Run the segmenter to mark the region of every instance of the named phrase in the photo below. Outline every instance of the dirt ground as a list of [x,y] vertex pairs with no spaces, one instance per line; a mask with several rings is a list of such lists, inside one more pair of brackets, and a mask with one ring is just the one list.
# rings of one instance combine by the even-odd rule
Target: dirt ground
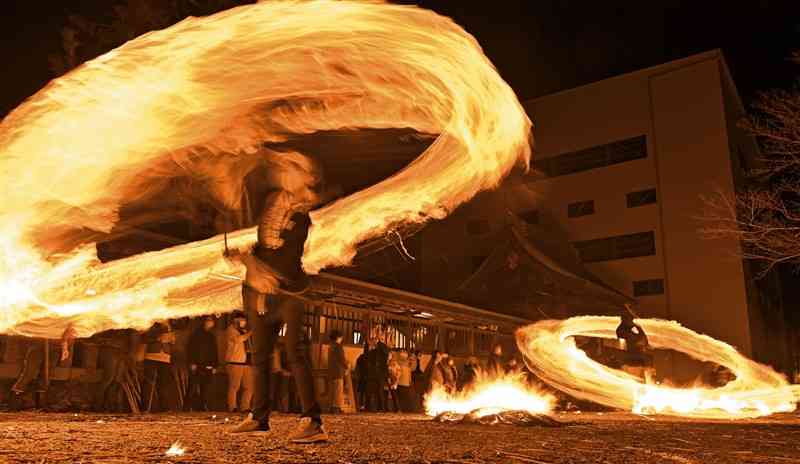
[[[800,414],[788,414],[750,421],[702,421],[660,417],[643,417],[625,413],[558,414],[558,419],[571,425],[556,427],[462,424],[439,423],[421,415],[364,414],[323,417],[331,438],[329,443],[310,446],[290,445],[283,437],[296,423],[296,416],[276,415],[272,420],[273,432],[231,436],[224,431],[241,416],[221,414],[158,414],[135,416],[92,414],[27,413],[0,413],[0,463],[242,463],[259,462],[282,463],[549,463],[675,463],[682,464],[745,463],[800,463]],[[183,456],[169,457],[165,453],[176,440],[186,449]]]

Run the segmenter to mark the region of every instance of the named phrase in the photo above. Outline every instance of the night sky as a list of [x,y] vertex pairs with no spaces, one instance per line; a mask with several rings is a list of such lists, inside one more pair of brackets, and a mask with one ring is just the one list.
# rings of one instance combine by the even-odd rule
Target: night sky
[[[722,48],[741,93],[747,101],[758,89],[790,85],[800,73],[800,66],[787,61],[792,51],[800,48],[800,0],[703,1],[615,1],[599,2],[568,0],[469,2],[439,0],[401,3],[416,3],[453,18],[478,39],[491,59],[522,100],[716,48]],[[59,47],[59,35],[67,14],[107,15],[114,0],[11,0],[4,4],[1,51],[6,61],[0,94],[0,114],[5,114],[40,88],[52,77],[48,69],[47,56]]]

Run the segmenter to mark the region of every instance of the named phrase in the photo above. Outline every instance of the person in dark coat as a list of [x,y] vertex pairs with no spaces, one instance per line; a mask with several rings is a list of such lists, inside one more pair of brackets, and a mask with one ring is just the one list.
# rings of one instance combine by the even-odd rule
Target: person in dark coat
[[354,373],[356,378],[357,402],[359,410],[366,410],[367,404],[368,367],[368,358],[369,346],[366,342],[363,347],[363,353],[357,358]]
[[143,338],[146,345],[144,360],[143,410],[149,412],[154,411],[173,410],[177,408],[179,401],[179,396],[177,388],[177,384],[171,364],[171,356],[172,346],[175,342],[175,336],[168,323],[156,323],[145,334]]
[[[120,412],[124,407],[115,400],[119,395],[117,390],[125,388],[122,385],[130,374],[135,374],[135,368],[136,360],[133,354],[136,343],[136,332],[130,328],[121,330],[110,330],[98,333],[88,339],[84,344],[96,344],[98,348],[98,366],[102,372],[102,378],[96,385],[93,402],[93,409],[98,412]],[[130,411],[138,411],[138,405],[128,403]]]
[[422,351],[416,351],[413,356],[416,358],[415,367],[412,373],[413,395],[413,412],[423,412],[423,397],[427,384],[426,375],[422,368]]
[[458,383],[458,387],[459,391],[469,388],[477,378],[478,362],[475,357],[469,357],[466,362],[463,369],[459,377]]
[[332,330],[329,336],[330,341],[328,357],[328,374],[330,383],[331,401],[331,405],[330,412],[336,414],[343,412],[344,404],[344,378],[348,371],[348,366],[347,361],[342,344],[343,336],[339,330]]
[[387,345],[375,337],[371,337],[369,341],[370,349],[367,356],[367,409],[371,412],[387,410],[387,393],[385,389],[388,385],[388,362],[389,350]]
[[203,321],[203,325],[192,333],[189,339],[187,350],[190,370],[190,374],[188,402],[193,410],[208,411],[211,388],[218,365],[218,357],[217,338],[214,332],[215,322],[212,317],[205,317]]
[[624,348],[627,353],[627,364],[634,365],[647,365],[650,361],[649,352],[649,341],[643,329],[639,325],[635,323],[632,316],[626,313],[622,315],[620,324],[616,330],[617,339],[624,341]]
[[622,364],[623,369],[634,375],[642,377],[649,383],[650,379],[654,373],[652,368],[653,364],[653,358],[651,353],[648,339],[642,327],[635,323],[632,315],[628,312],[622,315],[620,324],[617,328],[616,332],[617,338],[624,344],[625,355]]

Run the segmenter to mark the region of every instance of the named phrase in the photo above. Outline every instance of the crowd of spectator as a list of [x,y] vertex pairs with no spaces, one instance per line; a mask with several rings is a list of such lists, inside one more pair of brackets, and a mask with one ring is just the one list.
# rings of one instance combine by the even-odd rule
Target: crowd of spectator
[[495,346],[487,364],[482,366],[476,357],[468,357],[459,368],[456,358],[446,352],[436,350],[428,357],[419,351],[399,348],[395,349],[388,348],[379,329],[374,335],[367,339],[352,371],[352,383],[355,387],[355,402],[358,410],[369,412],[424,412],[424,397],[434,389],[441,389],[450,394],[460,392],[474,384],[481,371],[487,376],[523,373],[523,367],[515,357],[504,363],[502,345]]
[[[98,347],[97,365],[103,377],[95,385],[92,401],[95,410],[112,412],[133,411],[205,411],[226,409],[230,412],[246,412],[251,409],[255,386],[250,329],[243,313],[235,312],[225,316],[158,322],[142,334],[132,330],[115,330],[100,333],[81,342]],[[343,413],[349,401],[356,411],[423,412],[423,397],[435,387],[452,393],[463,390],[475,381],[479,371],[498,373],[515,368],[513,359],[510,364],[503,364],[502,350],[498,345],[484,367],[472,356],[460,364],[445,351],[435,351],[429,356],[417,350],[388,347],[383,327],[378,327],[365,341],[354,363],[348,362],[343,334],[335,329],[328,334],[327,376],[330,413]],[[296,413],[300,407],[283,343],[279,341],[275,346],[271,364],[270,391],[273,410]],[[21,404],[20,397],[26,393],[47,390],[42,383],[45,352],[42,343],[33,343],[26,354],[23,368],[12,388],[11,405]],[[57,365],[73,355],[74,339],[67,338],[59,344],[50,344],[50,365]],[[351,344],[347,350],[353,355]]]

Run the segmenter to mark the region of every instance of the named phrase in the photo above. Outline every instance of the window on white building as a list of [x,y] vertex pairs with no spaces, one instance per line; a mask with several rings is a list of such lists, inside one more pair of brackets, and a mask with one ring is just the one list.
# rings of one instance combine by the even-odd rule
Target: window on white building
[[553,177],[571,174],[639,159],[647,158],[647,143],[645,135],[639,136],[560,155],[537,160],[534,164],[535,169],[544,173],[549,177]]
[[658,295],[664,294],[664,283],[663,279],[648,279],[650,280],[633,281],[633,293],[635,297],[643,296]]
[[651,188],[653,189],[649,189],[628,193],[626,196],[627,207],[632,208],[646,205],[651,204],[655,204],[657,201],[657,197],[656,188]]
[[630,234],[590,240],[572,242],[578,252],[582,262],[587,263],[607,261],[621,259],[655,255],[655,240],[654,231]]
[[586,201],[582,201],[568,204],[567,213],[568,217],[573,218],[589,215],[595,214],[595,208],[593,199]]

